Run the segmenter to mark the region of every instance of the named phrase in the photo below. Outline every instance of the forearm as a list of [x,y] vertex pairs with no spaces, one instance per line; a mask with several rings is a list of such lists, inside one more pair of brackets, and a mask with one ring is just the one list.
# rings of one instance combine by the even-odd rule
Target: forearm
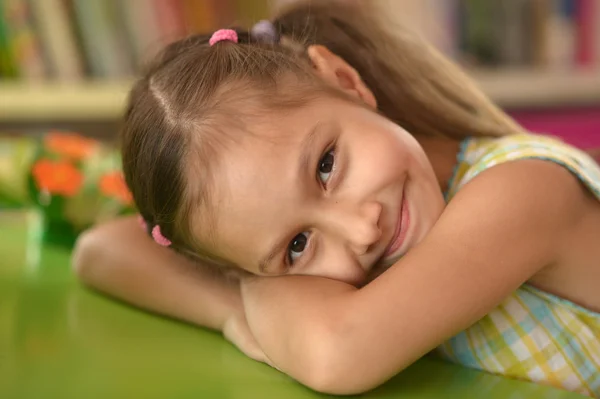
[[[319,277],[299,276],[287,276],[278,279],[260,278],[242,283],[242,296],[247,319],[252,333],[263,350],[276,367],[293,378],[315,390],[331,394],[359,394],[374,388],[387,380],[426,353],[418,326],[424,324],[409,318],[416,316],[399,305],[397,315],[383,308],[364,295],[364,288],[359,289],[339,281]],[[407,307],[415,308],[416,294],[404,302]],[[391,331],[385,329],[386,324],[398,326]],[[403,315],[410,316],[407,321]]]
[[140,228],[134,218],[124,218],[97,227],[85,233],[79,240],[73,253],[73,266],[80,280],[92,288],[144,309],[217,330],[222,330],[225,323],[234,313],[243,311],[241,301],[239,282],[225,279],[222,274],[205,265],[195,263],[170,250],[155,244]]
[[344,393],[344,384],[332,379],[337,372],[339,360],[347,358],[339,355],[338,348],[344,346],[343,342],[350,338],[348,329],[351,312],[345,306],[358,290],[354,287],[339,281],[317,277],[303,276],[285,276],[287,277],[245,279],[242,283],[242,294],[246,316],[252,333],[265,353],[277,368],[304,384],[316,390],[331,393]]

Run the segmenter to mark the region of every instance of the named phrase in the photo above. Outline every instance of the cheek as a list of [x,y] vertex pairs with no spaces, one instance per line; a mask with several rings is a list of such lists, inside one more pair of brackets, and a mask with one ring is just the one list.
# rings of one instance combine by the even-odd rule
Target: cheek
[[436,177],[430,162],[425,152],[416,140],[408,133],[403,130],[396,135],[389,134],[386,144],[386,154],[389,159],[390,164],[399,169],[399,173],[407,174],[414,179],[424,179],[436,181]]
[[372,141],[372,146],[370,149],[373,165],[377,165],[379,172],[385,175],[396,175],[398,176],[406,174],[409,169],[414,166],[415,162],[410,146],[400,140],[392,134],[386,133],[382,133]]
[[364,189],[377,189],[399,180],[403,180],[405,176],[409,175],[414,178],[422,178],[424,174],[418,171],[423,170],[421,158],[426,157],[415,139],[396,125],[390,126],[391,122],[371,122],[369,123],[357,123],[353,125],[348,143],[350,150],[349,154],[350,168],[352,174],[353,186],[360,186]]

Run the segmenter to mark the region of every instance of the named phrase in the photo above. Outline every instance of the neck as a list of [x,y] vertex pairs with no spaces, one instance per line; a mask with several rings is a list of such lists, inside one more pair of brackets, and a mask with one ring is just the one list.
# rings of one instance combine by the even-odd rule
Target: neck
[[417,140],[424,150],[431,163],[441,189],[444,193],[448,188],[449,181],[452,177],[457,161],[457,156],[460,149],[460,140],[438,137],[416,136]]

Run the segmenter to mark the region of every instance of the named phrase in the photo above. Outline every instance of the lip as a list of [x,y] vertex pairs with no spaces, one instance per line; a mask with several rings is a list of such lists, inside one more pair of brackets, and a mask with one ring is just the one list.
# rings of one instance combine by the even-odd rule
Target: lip
[[410,215],[406,195],[403,195],[403,198],[399,217],[395,227],[395,231],[393,236],[383,256],[383,257],[387,257],[391,255],[395,252],[402,247],[406,238],[407,232],[410,226]]

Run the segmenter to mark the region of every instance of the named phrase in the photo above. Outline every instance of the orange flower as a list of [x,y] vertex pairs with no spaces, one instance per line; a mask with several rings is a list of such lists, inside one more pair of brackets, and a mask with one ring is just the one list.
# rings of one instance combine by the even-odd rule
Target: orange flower
[[127,205],[131,204],[133,200],[132,196],[121,173],[119,172],[113,172],[105,175],[101,177],[100,182],[100,190],[104,195],[115,198],[119,200],[123,203]]
[[83,137],[79,135],[72,133],[53,132],[47,134],[44,139],[46,148],[58,154],[63,155],[75,160],[80,160],[89,157],[98,145],[97,141]]
[[32,171],[37,187],[41,190],[46,190],[52,194],[59,194],[67,196],[71,196],[75,195],[82,185],[83,181],[83,177],[79,171],[71,164],[65,161],[54,161],[46,159],[40,159],[34,166]]

